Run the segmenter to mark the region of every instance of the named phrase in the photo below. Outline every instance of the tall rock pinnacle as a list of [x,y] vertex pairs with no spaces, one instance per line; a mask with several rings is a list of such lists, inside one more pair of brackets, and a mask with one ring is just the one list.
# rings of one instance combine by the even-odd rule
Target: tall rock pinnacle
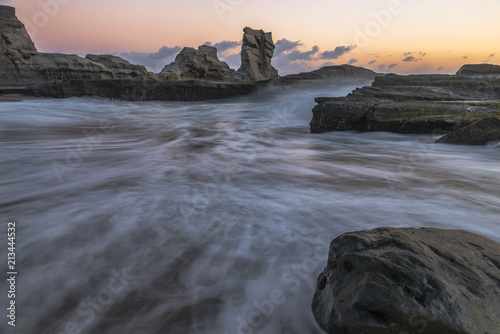
[[275,46],[273,42],[271,33],[266,33],[262,30],[256,30],[246,27],[244,30],[243,42],[241,54],[242,65],[238,71],[246,80],[253,81],[275,79],[279,77],[278,72],[271,64],[271,62],[274,52]]

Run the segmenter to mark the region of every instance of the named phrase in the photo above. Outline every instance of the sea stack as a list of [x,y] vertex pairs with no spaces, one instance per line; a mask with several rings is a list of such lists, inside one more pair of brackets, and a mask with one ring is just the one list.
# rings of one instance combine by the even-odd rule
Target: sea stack
[[272,37],[272,33],[267,33],[262,30],[255,30],[245,26],[244,31],[243,42],[241,56],[242,63],[238,72],[242,75],[245,80],[252,81],[257,81],[275,79],[279,78],[278,71],[270,64],[274,54],[275,46]]

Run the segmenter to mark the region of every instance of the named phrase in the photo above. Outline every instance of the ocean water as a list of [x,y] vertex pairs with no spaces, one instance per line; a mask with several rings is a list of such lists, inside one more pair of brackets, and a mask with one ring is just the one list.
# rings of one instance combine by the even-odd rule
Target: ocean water
[[[318,275],[326,264],[329,242],[344,232],[382,227],[430,227],[468,230],[500,241],[500,152],[498,146],[473,147],[432,144],[436,137],[382,133],[335,132],[316,135],[308,133],[314,96],[342,96],[364,83],[341,82],[310,88],[266,89],[252,96],[201,103],[161,102],[128,102],[86,98],[30,100],[0,104],[0,186],[1,244],[5,259],[0,262],[0,271],[7,272],[7,222],[16,222],[17,320],[15,329],[6,325],[5,316],[0,325],[0,333],[46,334],[75,333],[211,333],[215,334],[252,333],[285,334],[321,333],[310,307]],[[0,302],[7,306],[7,283],[2,279]]]

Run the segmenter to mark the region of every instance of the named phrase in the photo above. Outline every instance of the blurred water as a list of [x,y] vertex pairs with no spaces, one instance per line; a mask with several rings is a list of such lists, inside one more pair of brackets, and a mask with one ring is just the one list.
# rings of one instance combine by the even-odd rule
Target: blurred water
[[[317,276],[326,263],[329,242],[343,232],[387,226],[433,227],[470,230],[500,241],[500,167],[499,147],[474,147],[434,145],[432,136],[406,136],[384,133],[330,133],[312,136],[308,128],[315,96],[344,96],[358,84],[340,84],[306,89],[273,89],[248,97],[204,103],[150,102],[135,103],[94,99],[36,100],[0,104],[0,213],[2,218],[1,245],[6,250],[6,222],[17,221],[18,316],[16,329],[8,328],[3,320],[0,329],[10,333],[228,333],[321,333],[309,311]],[[6,306],[6,283],[1,282],[1,303]],[[7,273],[6,260],[0,262],[0,269]]]

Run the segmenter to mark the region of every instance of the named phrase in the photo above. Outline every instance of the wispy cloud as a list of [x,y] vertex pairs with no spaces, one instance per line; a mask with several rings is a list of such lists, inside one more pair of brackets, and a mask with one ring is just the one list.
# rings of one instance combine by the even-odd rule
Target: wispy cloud
[[351,65],[360,62],[358,61],[360,60],[356,59],[353,58],[349,60],[347,64]]

